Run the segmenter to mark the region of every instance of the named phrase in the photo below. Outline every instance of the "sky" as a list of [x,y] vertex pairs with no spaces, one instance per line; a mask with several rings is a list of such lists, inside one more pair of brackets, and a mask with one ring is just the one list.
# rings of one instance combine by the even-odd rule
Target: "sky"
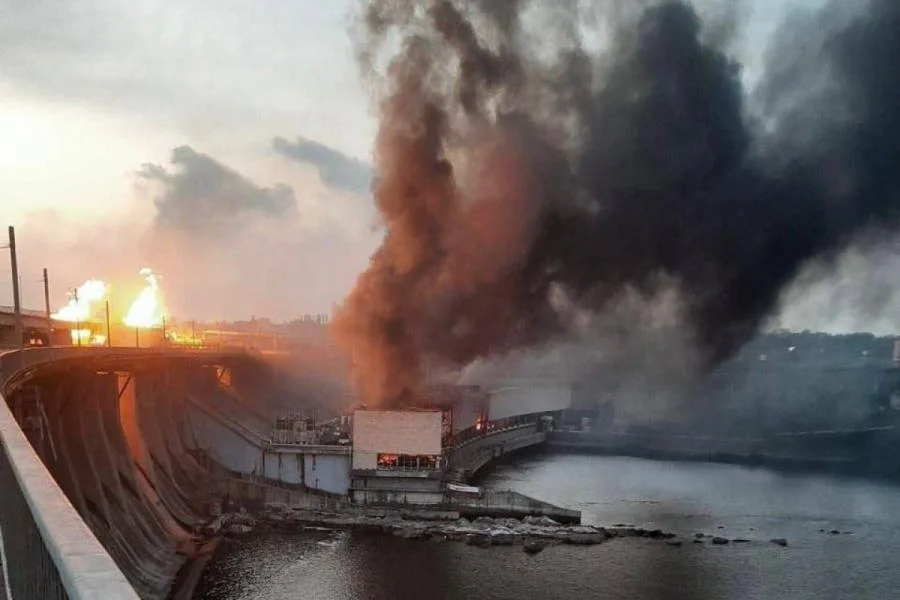
[[[369,149],[375,126],[366,92],[360,87],[348,32],[351,21],[349,2],[227,0],[215,3],[193,0],[183,2],[98,0],[90,3],[13,0],[0,4],[0,220],[17,227],[25,305],[40,306],[39,269],[49,268],[54,299],[63,302],[65,290],[90,277],[135,279],[144,262],[161,272],[172,310],[198,317],[227,318],[266,314],[282,319],[309,312],[327,312],[350,285],[377,241],[374,215],[368,195]],[[182,260],[196,224],[167,221],[155,202],[165,196],[177,199],[191,195],[170,190],[179,183],[150,175],[149,164],[171,173],[192,167],[182,186],[216,195],[216,168],[230,169],[247,181],[246,201],[252,203],[258,190],[288,185],[298,208],[291,214],[238,214],[245,227],[202,232],[226,248],[203,248],[205,257]],[[266,248],[278,247],[278,256],[248,268],[250,260],[269,253]],[[193,154],[210,157],[210,164],[186,159]],[[214,286],[226,294],[196,294]],[[0,286],[0,294],[9,295],[9,285]]]
[[[264,315],[281,320],[308,313],[328,312],[347,293],[379,239],[378,223],[368,190],[372,142],[377,126],[371,96],[359,77],[350,35],[356,3],[346,0],[180,0],[94,0],[88,4],[62,0],[7,0],[0,4],[0,223],[17,226],[24,305],[41,307],[40,268],[50,269],[52,304],[62,304],[66,290],[92,276],[139,285],[138,270],[146,265],[160,272],[170,311],[185,318],[230,319]],[[828,301],[833,287],[854,289],[847,277],[861,271],[852,258],[844,271],[821,277],[808,273],[803,289],[791,291],[790,309],[776,323],[797,329],[893,328],[898,318],[869,323],[845,316],[853,302],[837,307]],[[761,0],[745,4],[743,34],[733,51],[741,57],[748,80],[758,76],[768,39],[791,9],[819,6],[823,0]],[[11,304],[6,257],[0,264],[0,305]],[[891,289],[872,300],[900,315],[900,301]],[[879,248],[878,268],[889,270],[900,264],[895,253]]]

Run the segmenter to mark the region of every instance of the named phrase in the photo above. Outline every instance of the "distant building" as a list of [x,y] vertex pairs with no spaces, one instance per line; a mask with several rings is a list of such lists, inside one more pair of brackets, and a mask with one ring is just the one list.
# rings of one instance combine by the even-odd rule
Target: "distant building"
[[353,421],[353,454],[352,469],[356,471],[427,473],[439,470],[442,451],[441,441],[443,420],[441,410],[355,410]]
[[373,410],[359,409],[353,413],[353,423],[350,496],[355,503],[371,505],[386,504],[434,504],[442,501],[441,482],[443,453],[442,434],[445,419],[442,411],[434,409],[408,410]]

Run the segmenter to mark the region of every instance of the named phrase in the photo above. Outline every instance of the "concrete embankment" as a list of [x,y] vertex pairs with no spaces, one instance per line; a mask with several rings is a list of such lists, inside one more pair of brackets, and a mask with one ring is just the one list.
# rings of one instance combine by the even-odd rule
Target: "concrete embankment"
[[581,512],[561,507],[512,491],[484,491],[479,496],[467,497],[462,495],[450,498],[444,508],[457,512],[460,516],[470,518],[484,517],[493,518],[512,518],[545,517],[561,523],[570,524],[581,524]]
[[448,514],[455,518],[464,517],[471,518],[484,517],[509,518],[546,517],[565,524],[580,524],[582,512],[561,507],[512,491],[482,491],[477,494],[456,493],[446,492],[443,502],[432,505],[416,505],[392,504],[359,506],[352,503],[344,497],[309,490],[289,489],[261,482],[230,477],[214,479],[214,487],[219,497],[229,497],[234,504],[252,512],[258,510],[267,505],[284,505],[296,511],[320,511],[353,517],[363,514],[393,512],[413,515]]

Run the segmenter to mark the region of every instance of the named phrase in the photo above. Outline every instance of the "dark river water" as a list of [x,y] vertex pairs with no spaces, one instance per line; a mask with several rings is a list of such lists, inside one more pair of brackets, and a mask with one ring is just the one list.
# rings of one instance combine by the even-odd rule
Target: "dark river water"
[[[482,483],[487,488],[516,490],[564,506],[582,510],[585,524],[624,523],[676,532],[688,542],[673,548],[658,541],[636,538],[613,540],[595,547],[553,546],[532,557],[517,547],[479,548],[458,543],[408,541],[383,535],[343,532],[318,532],[255,538],[236,545],[217,559],[195,597],[206,600],[293,599],[350,600],[417,600],[471,598],[523,600],[532,598],[568,600],[594,598],[647,600],[712,599],[805,599],[900,598],[900,486],[836,476],[781,473],[762,468],[596,456],[544,455],[497,467]],[[689,538],[696,532],[751,539],[751,543],[720,546],[691,544]],[[788,548],[767,542],[772,537],[788,538]],[[834,529],[852,533],[829,534]]]

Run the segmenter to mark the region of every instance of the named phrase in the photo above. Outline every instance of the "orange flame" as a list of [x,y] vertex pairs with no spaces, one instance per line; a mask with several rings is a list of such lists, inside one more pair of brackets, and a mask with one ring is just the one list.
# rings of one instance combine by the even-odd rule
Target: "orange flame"
[[143,268],[139,273],[145,280],[147,284],[130,307],[123,321],[128,326],[134,328],[153,328],[161,325],[165,317],[159,292],[158,277],[150,268]]
[[106,344],[107,339],[106,335],[94,333],[90,328],[83,328],[81,329],[72,329],[70,332],[72,343],[78,345],[102,345]]
[[93,316],[94,309],[92,304],[104,300],[107,294],[107,283],[96,279],[90,279],[76,289],[70,298],[68,303],[57,312],[51,315],[52,319],[60,321],[72,322],[87,321]]

